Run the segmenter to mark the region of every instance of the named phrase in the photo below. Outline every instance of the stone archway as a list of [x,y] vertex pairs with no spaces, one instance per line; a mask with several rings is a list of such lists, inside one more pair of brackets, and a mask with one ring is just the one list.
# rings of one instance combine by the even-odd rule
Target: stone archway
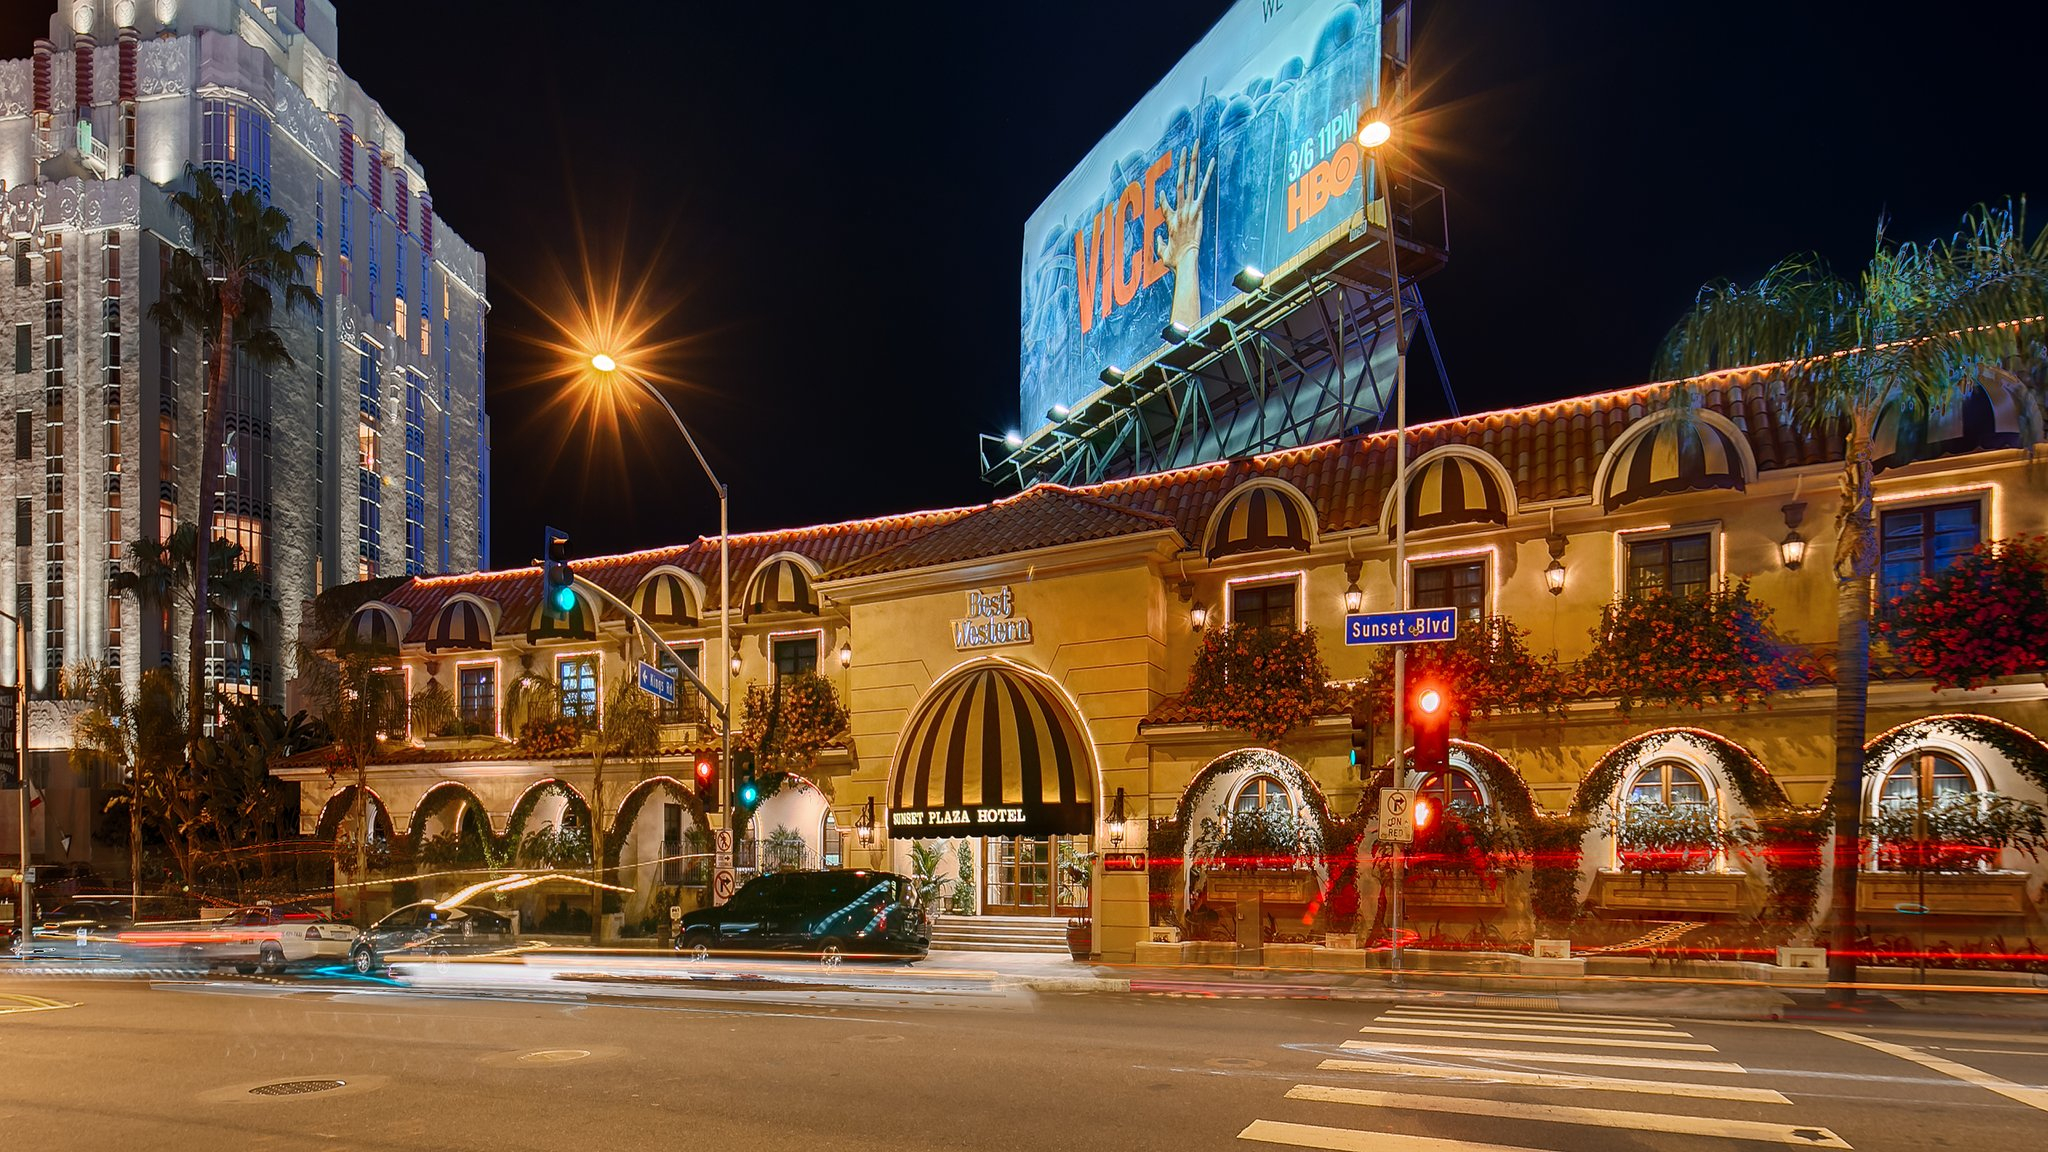
[[417,863],[426,866],[466,865],[487,867],[500,849],[487,806],[475,792],[461,783],[443,780],[430,787],[415,805],[405,837],[405,848]]
[[548,778],[529,785],[514,804],[501,838],[516,863],[563,868],[586,868],[590,866],[593,823],[587,802],[574,786],[558,778]]
[[[1345,861],[1332,860],[1327,842],[1330,817],[1326,795],[1312,777],[1294,760],[1270,748],[1241,748],[1214,758],[1193,776],[1176,807],[1171,826],[1179,840],[1178,867],[1170,874],[1168,899],[1176,916],[1193,925],[1211,900],[1249,897],[1254,887],[1262,904],[1299,911],[1310,920],[1330,901],[1333,876],[1352,876]],[[1247,790],[1263,779],[1280,782],[1283,790],[1277,794],[1261,786],[1255,795]]]
[[670,907],[679,906],[688,911],[708,901],[709,854],[712,850],[709,828],[693,786],[673,776],[659,775],[640,780],[626,791],[613,815],[605,837],[606,862],[614,882],[632,890],[621,897],[620,906],[626,931],[635,935],[651,929],[658,933]]
[[[315,833],[317,840],[337,841],[354,830],[348,827],[352,819],[356,785],[347,785],[333,794],[322,807]],[[374,789],[367,789],[367,805],[373,842],[379,840],[389,845],[395,838],[391,815],[383,800]]]

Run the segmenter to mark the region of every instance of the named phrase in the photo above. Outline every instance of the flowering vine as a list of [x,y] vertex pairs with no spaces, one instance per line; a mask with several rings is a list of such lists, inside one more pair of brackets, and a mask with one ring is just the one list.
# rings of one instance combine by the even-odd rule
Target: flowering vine
[[1890,616],[1878,622],[1879,632],[1910,667],[1933,680],[1935,688],[1972,688],[2002,677],[2039,675],[2048,670],[2048,541],[2036,535],[1989,542],[1890,601]]
[[1319,650],[1315,629],[1269,629],[1240,624],[1207,633],[1196,656],[1182,703],[1192,719],[1202,723],[1245,731],[1269,746],[1276,744],[1289,732],[1314,718],[1340,710],[1326,686],[1329,675]]
[[1686,705],[1699,709],[1710,703],[1729,703],[1741,710],[1777,691],[1818,680],[1820,671],[1809,656],[1780,637],[1771,626],[1772,610],[1751,597],[1746,579],[1725,584],[1719,592],[1703,596],[1653,592],[1620,599],[1604,607],[1600,623],[1591,633],[1595,645],[1576,670],[1577,691],[1580,695],[1613,698],[1624,716],[1641,704]]

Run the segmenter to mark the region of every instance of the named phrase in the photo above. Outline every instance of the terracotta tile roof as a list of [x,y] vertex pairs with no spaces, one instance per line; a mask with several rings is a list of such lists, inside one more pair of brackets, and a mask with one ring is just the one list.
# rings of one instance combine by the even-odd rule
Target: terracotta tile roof
[[912,539],[830,570],[826,577],[836,579],[928,567],[1057,546],[1176,528],[1169,516],[1130,508],[1058,485],[1045,484],[988,505]]
[[[1320,533],[1376,528],[1395,469],[1394,436],[1384,432],[1072,488],[1044,485],[990,504],[732,536],[732,576],[737,597],[760,561],[785,550],[802,555],[834,578],[902,570],[1174,526],[1188,543],[1201,541],[1207,520],[1230,490],[1255,476],[1279,479],[1302,491],[1314,505]],[[1409,433],[1411,462],[1441,445],[1465,445],[1493,456],[1507,472],[1519,506],[1590,497],[1602,457],[1632,425],[1669,407],[1673,385],[1664,382],[1506,411],[1481,413],[1415,426]],[[1840,462],[1841,438],[1823,429],[1799,428],[1767,368],[1728,372],[1705,382],[1701,406],[1725,417],[1744,434],[1761,470]],[[499,603],[501,632],[523,631],[541,594],[538,568],[413,579],[384,596],[414,614],[406,642],[424,642],[436,610],[454,593],[468,591]],[[718,577],[716,538],[701,537],[689,543],[615,556],[578,559],[576,570],[625,599],[654,568],[671,564],[699,576],[715,602]]]
[[[541,754],[528,753],[516,743],[506,742],[480,746],[450,747],[399,746],[382,750],[369,761],[370,767],[398,767],[415,765],[517,761],[588,761],[591,755],[587,749],[573,748]],[[345,759],[336,745],[329,746],[272,761],[273,769],[347,767]],[[695,746],[665,747],[650,756],[614,757],[610,763],[629,765],[654,760],[692,760],[698,753],[718,750],[715,741]]]

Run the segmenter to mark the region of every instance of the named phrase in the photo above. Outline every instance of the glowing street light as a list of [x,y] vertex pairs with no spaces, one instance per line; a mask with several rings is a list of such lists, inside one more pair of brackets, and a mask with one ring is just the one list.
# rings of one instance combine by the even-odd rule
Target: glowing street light
[[1376,118],[1361,126],[1358,136],[1358,144],[1369,150],[1376,149],[1390,141],[1392,131],[1391,127],[1385,120]]
[[591,356],[590,360],[592,368],[597,372],[607,374],[614,372],[617,368],[617,364],[613,357],[603,352],[599,352]]

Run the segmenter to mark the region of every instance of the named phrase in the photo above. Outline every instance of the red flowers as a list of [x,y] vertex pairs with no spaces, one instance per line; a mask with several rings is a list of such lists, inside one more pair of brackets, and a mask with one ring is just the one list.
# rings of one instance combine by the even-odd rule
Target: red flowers
[[1594,648],[1578,666],[1576,689],[1585,696],[1613,696],[1624,715],[1638,704],[1685,704],[1699,709],[1709,703],[1732,702],[1740,709],[1778,690],[1813,682],[1820,675],[1811,658],[1779,637],[1771,627],[1771,609],[1750,598],[1747,580],[1733,582],[1711,596],[1694,596],[1655,592],[1619,600],[1603,608],[1601,624],[1593,630]]
[[1973,688],[1997,678],[2041,674],[2048,666],[2048,541],[2032,536],[1981,544],[1976,550],[1892,601],[1890,618],[1880,621],[1877,627],[1909,665],[1934,680],[1936,688]]
[[1317,645],[1315,629],[1264,629],[1247,624],[1207,632],[1198,651],[1182,703],[1191,716],[1202,723],[1246,731],[1267,745],[1276,745],[1287,732],[1334,709],[1325,685],[1329,675]]

